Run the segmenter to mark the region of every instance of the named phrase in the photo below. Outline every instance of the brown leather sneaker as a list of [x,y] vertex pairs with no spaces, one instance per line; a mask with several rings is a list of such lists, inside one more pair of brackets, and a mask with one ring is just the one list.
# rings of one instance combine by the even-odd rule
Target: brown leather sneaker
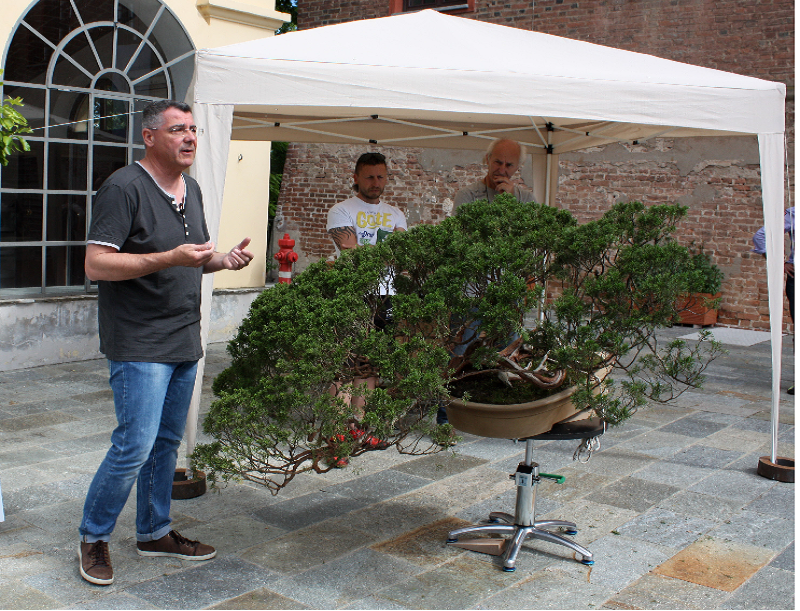
[[186,560],[199,561],[211,559],[216,556],[216,550],[209,545],[187,539],[174,530],[158,540],[145,542],[137,542],[137,551],[139,555],[149,557],[174,557]]
[[94,543],[81,542],[79,547],[80,573],[83,578],[91,583],[99,585],[108,585],[113,583],[113,572],[108,547],[108,543],[104,541],[98,541]]

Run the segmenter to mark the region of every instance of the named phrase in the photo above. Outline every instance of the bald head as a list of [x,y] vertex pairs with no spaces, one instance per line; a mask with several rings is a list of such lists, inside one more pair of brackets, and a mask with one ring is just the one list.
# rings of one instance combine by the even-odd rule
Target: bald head
[[511,184],[511,178],[518,171],[525,148],[515,141],[507,139],[500,139],[492,142],[487,151],[485,158],[487,165],[487,175],[484,181],[489,188],[499,191],[507,191],[506,187]]

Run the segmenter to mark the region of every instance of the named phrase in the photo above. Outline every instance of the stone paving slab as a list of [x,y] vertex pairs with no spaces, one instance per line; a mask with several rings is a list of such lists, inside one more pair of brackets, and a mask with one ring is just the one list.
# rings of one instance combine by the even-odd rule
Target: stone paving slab
[[734,591],[771,560],[772,554],[769,550],[707,536],[687,547],[652,570],[655,574],[671,577],[728,592]]
[[[130,495],[110,545],[117,580],[108,588],[88,584],[78,576],[76,529],[86,488],[108,448],[114,410],[105,360],[0,373],[0,475],[7,516],[0,524],[0,609],[152,609],[156,608],[295,609],[601,608],[750,609],[795,608],[794,485],[765,480],[754,473],[760,456],[770,453],[769,346],[756,345],[745,349],[734,348],[709,370],[709,384],[671,404],[642,408],[626,426],[610,429],[600,438],[601,448],[587,464],[572,461],[577,441],[535,442],[534,457],[543,471],[567,476],[565,485],[544,481],[537,488],[537,517],[573,520],[579,528],[573,539],[592,550],[596,563],[590,567],[575,561],[572,550],[540,540],[525,541],[514,573],[502,572],[502,558],[446,545],[448,530],[485,519],[490,510],[513,512],[516,489],[509,477],[524,456],[524,444],[467,435],[453,449],[431,456],[403,456],[394,449],[357,456],[347,469],[301,474],[276,496],[252,482],[226,483],[198,498],[173,502],[173,525],[179,531],[217,546],[219,557],[204,563],[137,556],[135,549],[135,494]],[[795,456],[794,401],[782,396],[778,455]],[[228,361],[223,344],[209,346],[201,406],[205,410],[211,402],[210,383]],[[787,372],[792,372],[790,345],[783,351]],[[735,573],[736,583],[719,576]]]
[[678,579],[648,573],[639,580],[612,597],[611,602],[617,609],[719,609],[728,596],[725,592],[712,588],[695,584]]

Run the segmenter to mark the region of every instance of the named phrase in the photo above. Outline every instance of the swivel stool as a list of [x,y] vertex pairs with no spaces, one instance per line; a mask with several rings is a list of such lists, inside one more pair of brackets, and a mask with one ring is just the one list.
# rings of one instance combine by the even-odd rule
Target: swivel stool
[[490,512],[488,523],[451,530],[446,543],[458,545],[460,536],[478,534],[510,534],[504,545],[508,545],[503,562],[503,571],[515,571],[517,557],[526,538],[530,537],[547,541],[568,547],[576,551],[578,561],[587,565],[594,564],[593,555],[589,550],[573,541],[546,529],[559,527],[565,535],[574,535],[578,532],[576,523],[562,520],[535,520],[535,510],[536,486],[542,478],[552,479],[558,483],[564,483],[564,476],[541,473],[538,464],[533,461],[533,442],[539,440],[572,440],[577,439],[590,440],[602,435],[605,430],[605,424],[599,417],[569,422],[555,424],[550,431],[524,439],[526,445],[524,462],[519,464],[516,472],[509,476],[516,481],[517,490],[515,515],[503,512]]

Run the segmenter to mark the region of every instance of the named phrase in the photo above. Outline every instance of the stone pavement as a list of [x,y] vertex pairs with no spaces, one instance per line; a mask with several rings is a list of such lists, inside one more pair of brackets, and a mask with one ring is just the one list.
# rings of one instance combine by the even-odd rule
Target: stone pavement
[[[105,452],[115,420],[105,361],[91,361],[0,373],[0,480],[7,521],[0,523],[0,609],[334,609],[795,609],[794,485],[767,480],[755,474],[759,456],[770,454],[769,393],[769,342],[748,346],[726,346],[731,353],[714,363],[705,389],[685,395],[674,405],[644,408],[627,424],[602,436],[602,449],[586,464],[571,461],[577,442],[537,442],[534,458],[544,470],[568,476],[563,486],[545,480],[538,488],[538,514],[578,522],[577,541],[591,549],[597,562],[591,567],[576,562],[567,548],[540,541],[529,542],[518,557],[516,573],[500,571],[501,559],[444,545],[448,530],[485,518],[489,510],[513,511],[515,489],[509,477],[524,454],[523,443],[467,436],[453,450],[426,457],[401,456],[393,450],[370,453],[353,460],[349,468],[322,475],[303,475],[276,496],[252,485],[236,484],[198,498],[172,503],[176,530],[217,547],[218,558],[202,563],[140,558],[135,552],[133,497],[121,516],[110,545],[116,578],[113,586],[93,586],[80,578],[76,556],[77,535],[84,495]],[[785,392],[793,377],[792,338],[785,339],[779,455],[794,457],[794,403]],[[203,408],[211,402],[210,381],[228,362],[223,343],[209,346]],[[677,336],[692,331],[678,327],[663,334]]]

